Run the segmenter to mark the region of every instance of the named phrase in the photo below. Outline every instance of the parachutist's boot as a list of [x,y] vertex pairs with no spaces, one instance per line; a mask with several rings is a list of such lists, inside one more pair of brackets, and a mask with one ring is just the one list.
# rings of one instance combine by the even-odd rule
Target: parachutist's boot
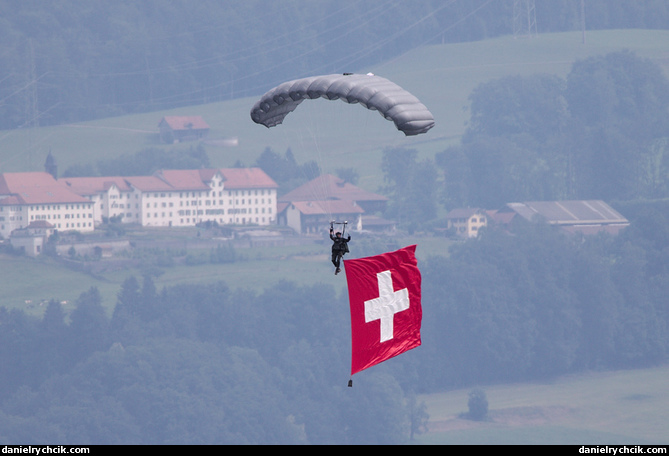
[[340,268],[336,268],[335,275],[337,275],[341,270]]

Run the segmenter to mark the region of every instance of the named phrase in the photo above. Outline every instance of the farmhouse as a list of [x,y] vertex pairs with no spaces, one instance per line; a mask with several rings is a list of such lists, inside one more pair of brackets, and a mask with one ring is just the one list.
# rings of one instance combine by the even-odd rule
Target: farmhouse
[[487,226],[487,222],[488,218],[484,210],[477,208],[459,208],[451,210],[446,216],[447,222],[447,229],[453,230],[457,236],[469,238],[478,236],[480,228]]
[[191,141],[201,139],[207,136],[210,129],[209,125],[203,120],[201,116],[166,116],[161,119],[158,125],[160,132],[160,137],[162,141],[170,144],[185,141]]
[[[279,198],[279,223],[289,226],[299,233],[317,233],[327,228],[331,220],[348,221],[351,229],[362,230],[365,220],[368,216],[378,222],[379,218],[374,216],[374,212],[384,210],[388,200],[385,196],[372,193],[362,189],[333,175],[324,174],[289,192]],[[375,223],[373,226],[388,227],[387,223]]]

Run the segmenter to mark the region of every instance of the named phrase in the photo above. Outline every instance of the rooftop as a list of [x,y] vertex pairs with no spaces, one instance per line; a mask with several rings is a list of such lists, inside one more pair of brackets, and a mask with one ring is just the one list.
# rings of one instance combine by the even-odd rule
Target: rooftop
[[562,225],[591,225],[614,224],[629,224],[628,220],[604,202],[600,200],[571,200],[567,201],[541,201],[509,203],[499,212],[505,212],[512,211],[528,220],[533,220],[537,217],[542,218],[549,224]]
[[161,119],[160,123],[165,123],[173,130],[194,130],[210,129],[209,125],[203,120],[201,116],[166,116]]
[[279,198],[282,201],[308,201],[329,200],[333,199],[355,201],[387,201],[388,198],[362,189],[333,175],[328,174],[324,174],[289,192]]

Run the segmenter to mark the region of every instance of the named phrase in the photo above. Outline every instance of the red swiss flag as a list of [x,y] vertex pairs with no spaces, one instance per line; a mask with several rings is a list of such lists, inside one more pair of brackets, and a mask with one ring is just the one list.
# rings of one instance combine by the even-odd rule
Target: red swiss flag
[[421,277],[415,254],[416,244],[396,251],[359,259],[344,260],[350,303],[352,338],[352,356],[351,375],[421,345],[420,330],[422,318],[421,297]]

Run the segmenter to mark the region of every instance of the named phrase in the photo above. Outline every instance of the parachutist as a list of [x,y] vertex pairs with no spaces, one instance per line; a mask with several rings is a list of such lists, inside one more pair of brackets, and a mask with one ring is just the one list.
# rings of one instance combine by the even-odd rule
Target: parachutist
[[332,257],[331,261],[335,267],[335,275],[341,272],[340,265],[341,260],[344,254],[349,252],[348,243],[351,239],[351,237],[349,234],[347,238],[343,238],[341,232],[334,233],[334,230],[331,223],[330,233],[330,237],[333,242],[332,249]]

